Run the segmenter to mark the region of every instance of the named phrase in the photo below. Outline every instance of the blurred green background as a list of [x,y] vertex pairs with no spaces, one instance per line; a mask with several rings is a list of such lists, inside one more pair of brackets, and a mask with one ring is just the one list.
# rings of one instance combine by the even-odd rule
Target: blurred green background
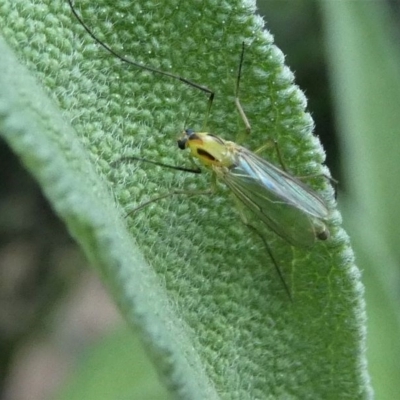
[[[309,109],[316,123],[316,133],[323,143],[327,153],[327,163],[334,177],[340,181],[338,199],[345,226],[352,238],[359,266],[362,270],[366,293],[368,321],[368,363],[377,399],[395,399],[400,391],[399,304],[399,232],[398,210],[400,179],[400,111],[400,3],[396,1],[341,1],[275,0],[259,2],[259,9],[278,45],[286,55],[286,63],[295,73],[297,83],[309,99]],[[24,170],[4,142],[0,142],[0,359],[0,394],[2,399],[132,399],[164,399],[168,397],[137,339],[133,340],[107,296],[106,292],[61,223],[52,212],[36,184]]]

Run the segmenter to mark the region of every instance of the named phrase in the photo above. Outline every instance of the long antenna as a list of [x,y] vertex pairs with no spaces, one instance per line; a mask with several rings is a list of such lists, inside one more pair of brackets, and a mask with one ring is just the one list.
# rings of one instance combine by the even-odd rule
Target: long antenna
[[165,76],[178,80],[190,86],[198,89],[208,94],[209,96],[209,107],[210,109],[215,95],[213,91],[205,86],[198,84],[178,75],[167,72],[148,66],[143,65],[120,54],[115,51],[110,47],[99,39],[90,29],[76,11],[74,7],[73,0],[67,0],[73,14],[79,22],[91,37],[101,46],[107,51],[116,57],[123,62],[148,71]]

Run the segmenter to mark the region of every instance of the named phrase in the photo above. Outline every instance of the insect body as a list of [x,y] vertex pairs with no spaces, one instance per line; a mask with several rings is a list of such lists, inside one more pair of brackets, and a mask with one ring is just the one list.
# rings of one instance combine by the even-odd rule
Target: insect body
[[326,240],[330,235],[324,221],[328,218],[329,212],[323,200],[311,189],[298,179],[283,171],[244,147],[230,141],[226,141],[219,137],[206,132],[196,132],[187,128],[177,142],[180,149],[189,149],[192,157],[199,160],[204,166],[212,170],[216,177],[225,183],[241,203],[253,212],[260,220],[281,237],[296,246],[309,247],[313,245],[317,239]]
[[[315,191],[298,179],[260,157],[255,153],[231,141],[227,141],[213,134],[185,129],[178,141],[179,148],[183,150],[189,149],[192,159],[197,160],[204,166],[212,171],[214,177],[225,183],[237,199],[240,204],[252,211],[259,221],[263,223],[278,235],[292,245],[302,247],[310,247],[318,240],[325,240],[329,238],[329,231],[326,225],[326,221],[329,216],[329,212],[324,202]],[[206,87],[179,76],[140,64],[117,53],[97,38],[83,21],[74,8],[72,0],[68,0],[72,12],[92,38],[106,50],[124,62],[139,68],[180,81],[192,87],[205,93],[209,96],[209,111],[213,102],[214,92]],[[244,224],[261,238],[269,255],[290,298],[290,293],[277,262],[267,242],[257,228],[248,222],[246,216],[241,212],[241,218]],[[236,84],[235,104],[249,134],[251,127],[239,100],[239,85],[244,55],[244,43],[243,45]],[[136,157],[127,157],[126,159],[148,162],[161,166],[187,172],[200,173],[200,168],[192,169],[168,165]],[[141,205],[131,212],[135,212],[151,203],[175,194],[199,194],[199,192],[177,190],[168,194],[159,196]]]

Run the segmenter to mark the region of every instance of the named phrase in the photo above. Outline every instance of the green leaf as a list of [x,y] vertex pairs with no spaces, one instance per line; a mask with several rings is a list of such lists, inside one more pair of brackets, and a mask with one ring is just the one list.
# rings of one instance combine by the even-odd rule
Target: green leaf
[[396,21],[392,19],[386,2],[322,2],[327,24],[329,58],[332,69],[332,80],[336,102],[341,141],[345,156],[344,161],[347,195],[344,210],[349,231],[353,233],[356,253],[364,269],[368,309],[368,355],[372,379],[377,399],[392,399],[398,396],[399,389],[398,381],[391,377],[400,375],[400,347],[399,343],[400,329],[398,288],[399,276],[399,250],[398,241],[400,223],[398,209],[399,187],[396,182],[400,173],[398,128],[400,124],[400,115],[397,108],[400,103],[400,54],[395,35]]
[[72,400],[91,399],[102,400],[117,399],[163,400],[172,399],[160,381],[153,366],[150,362],[137,335],[133,335],[131,329],[123,328],[110,334],[90,348],[82,359],[82,363],[74,372],[67,386],[55,398],[59,400]]
[[[171,164],[188,165],[187,154],[177,151],[174,141],[184,126],[210,130],[232,141],[244,129],[234,105],[235,84],[242,42],[247,43],[239,96],[253,128],[246,146],[254,148],[276,138],[284,160],[291,172],[301,175],[320,173],[324,154],[312,131],[312,120],[305,111],[306,99],[293,82],[293,75],[283,63],[283,56],[248,2],[114,2],[78,2],[77,9],[99,37],[117,51],[147,65],[176,73],[213,89],[217,96],[206,122],[207,95],[175,79],[159,76],[123,64],[98,47],[73,17],[66,2],[54,1],[36,2],[9,0],[0,6],[2,33],[20,60],[1,42],[0,93],[1,133],[42,186],[51,203],[101,273],[129,324],[138,326],[158,368],[177,398],[194,399],[240,398],[362,398],[370,393],[365,367],[363,290],[346,234],[339,226],[340,216],[334,209],[333,192],[323,177],[312,181],[332,208],[331,239],[308,250],[293,248],[266,229],[265,233],[293,294],[290,302],[261,241],[243,226],[226,189],[207,197],[172,196],[126,217],[127,213],[145,201],[176,188],[203,189],[209,187],[209,175],[192,176],[142,163],[114,163],[123,156],[134,155]],[[273,151],[268,157],[278,162]]]

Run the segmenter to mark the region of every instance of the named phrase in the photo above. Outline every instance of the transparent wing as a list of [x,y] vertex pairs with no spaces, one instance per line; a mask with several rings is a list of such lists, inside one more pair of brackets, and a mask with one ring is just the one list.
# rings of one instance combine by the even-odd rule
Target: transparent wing
[[236,166],[223,173],[221,177],[237,197],[241,201],[249,208],[271,229],[293,245],[307,247],[313,245],[319,232],[325,228],[323,221],[328,217],[328,210],[322,199],[311,189],[303,183],[246,149],[238,146],[235,164]]

